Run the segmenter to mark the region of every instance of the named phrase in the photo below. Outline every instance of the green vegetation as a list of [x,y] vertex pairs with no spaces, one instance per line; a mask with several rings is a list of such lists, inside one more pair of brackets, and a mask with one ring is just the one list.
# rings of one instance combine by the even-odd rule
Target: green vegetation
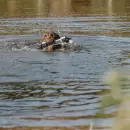
[[116,115],[115,121],[112,127],[112,130],[129,130],[130,128],[130,108],[129,110],[130,106],[130,93],[129,89],[130,85],[130,78],[128,73],[127,72],[111,71],[105,76],[104,81],[107,85],[111,86],[111,94],[108,96],[104,96],[106,97],[102,99],[102,104],[103,108],[105,108],[112,105],[119,104],[120,104],[118,109]]

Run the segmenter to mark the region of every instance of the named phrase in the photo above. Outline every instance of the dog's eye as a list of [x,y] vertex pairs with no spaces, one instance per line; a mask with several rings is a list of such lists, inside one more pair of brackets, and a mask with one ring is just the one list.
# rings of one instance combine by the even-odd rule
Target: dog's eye
[[53,34],[49,35],[52,37],[53,37]]

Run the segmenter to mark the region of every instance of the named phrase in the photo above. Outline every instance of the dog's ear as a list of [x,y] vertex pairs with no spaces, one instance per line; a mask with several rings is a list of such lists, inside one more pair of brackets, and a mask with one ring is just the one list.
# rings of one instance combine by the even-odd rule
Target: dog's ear
[[45,32],[43,36],[44,38],[49,36],[49,33],[47,32]]
[[44,37],[47,37],[47,34],[45,34]]
[[51,32],[49,36],[53,38],[54,38],[54,34]]

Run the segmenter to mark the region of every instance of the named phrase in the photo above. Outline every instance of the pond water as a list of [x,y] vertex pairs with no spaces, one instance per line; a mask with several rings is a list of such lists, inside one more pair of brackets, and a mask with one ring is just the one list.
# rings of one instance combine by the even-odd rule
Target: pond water
[[[100,109],[101,105],[100,100],[105,94],[109,92],[110,87],[104,84],[101,80],[105,72],[112,68],[119,68],[129,70],[130,60],[130,4],[128,0],[119,0],[118,3],[111,0],[95,2],[96,0],[87,1],[71,0],[53,0],[53,4],[50,0],[29,0],[25,1],[19,0],[1,0],[0,3],[0,127],[7,128],[18,127],[22,126],[29,127],[42,127],[47,126],[70,127],[89,126],[93,121],[95,127],[110,127],[113,121],[113,116],[112,116],[116,109],[114,106],[106,109],[105,110],[104,114],[100,114]],[[78,51],[66,52],[44,52],[37,49],[37,44],[44,32],[44,30],[52,29],[56,31],[60,31],[60,35],[66,35],[72,38],[77,45],[81,45]]]

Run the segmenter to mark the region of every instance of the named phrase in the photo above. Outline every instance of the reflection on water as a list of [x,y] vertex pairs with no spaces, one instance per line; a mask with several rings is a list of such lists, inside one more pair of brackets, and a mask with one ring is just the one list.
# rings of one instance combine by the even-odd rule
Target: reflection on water
[[[101,98],[110,91],[110,87],[104,84],[101,80],[101,78],[108,69],[118,67],[129,71],[130,59],[130,31],[130,19],[129,15],[130,9],[130,5],[129,0],[83,0],[0,0],[0,81],[0,127],[17,127],[24,126],[31,130],[38,126],[39,127],[49,126],[60,127],[66,127],[87,128],[93,121],[95,127],[102,128],[112,125],[113,119],[113,115],[117,107],[113,106],[108,108],[101,115],[100,110],[101,105],[100,102]],[[40,38],[43,32],[48,29],[59,30],[61,35],[66,35],[73,38],[74,42],[81,47],[79,51],[67,52],[54,52],[48,53],[38,50],[37,47]],[[66,18],[49,18],[52,17],[58,17],[61,16],[63,17],[70,16]]]
[[[129,25],[130,18],[124,16],[120,18],[120,17],[103,17],[97,16],[99,17],[80,17],[72,18],[74,17],[68,18],[43,18],[45,19],[40,18],[34,19],[36,18],[26,19],[22,19],[24,18],[18,19],[2,19],[0,22],[0,35],[19,35],[36,34],[40,36],[42,36],[44,31],[50,29],[57,31],[59,30],[61,33],[61,35],[69,34],[86,35],[100,35],[122,37],[129,37],[130,35],[129,36],[130,23]],[[26,38],[30,39],[27,37],[26,37]]]
[[1,0],[0,3],[0,17],[56,17],[63,16],[61,17],[70,16],[68,17],[75,16],[79,16],[96,15],[100,15],[98,14],[105,15],[124,15],[128,16],[130,12],[130,4],[129,0],[117,0],[119,1],[113,0],[90,0],[48,0],[5,0]]

